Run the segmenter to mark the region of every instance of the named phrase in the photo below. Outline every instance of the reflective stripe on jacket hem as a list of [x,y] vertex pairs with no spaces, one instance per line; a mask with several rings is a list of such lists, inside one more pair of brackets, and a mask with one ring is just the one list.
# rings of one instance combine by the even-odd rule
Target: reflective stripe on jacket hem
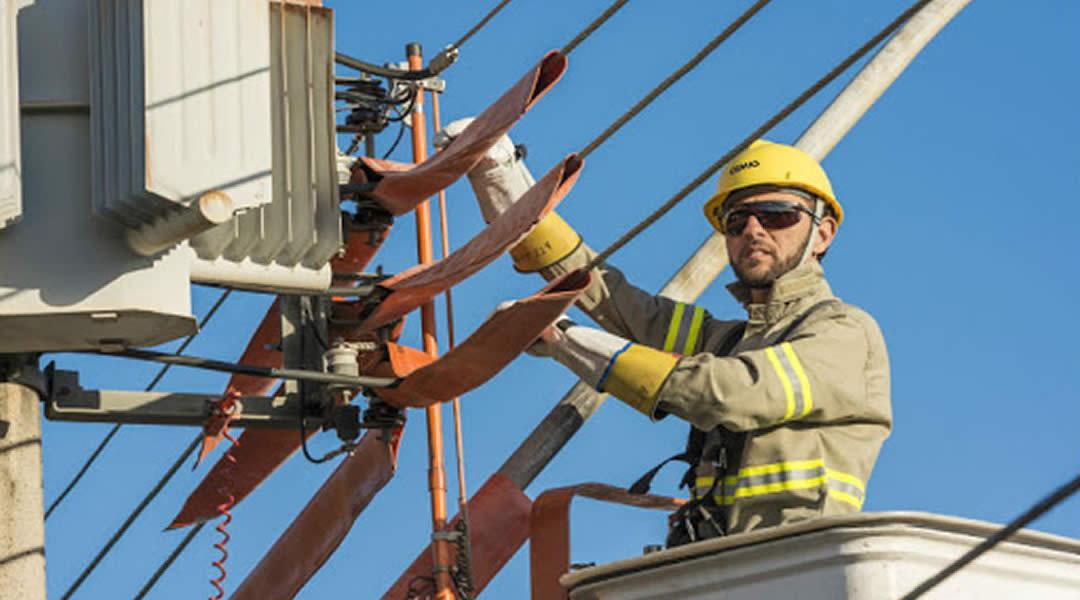
[[[728,476],[714,492],[714,498],[718,505],[733,505],[737,500],[790,491],[815,488],[824,488],[829,497],[848,504],[860,510],[865,500],[865,484],[855,476],[826,467],[823,459],[801,460],[746,467],[740,470],[738,476]],[[694,496],[707,493],[712,487],[715,477],[703,476],[695,479]]]

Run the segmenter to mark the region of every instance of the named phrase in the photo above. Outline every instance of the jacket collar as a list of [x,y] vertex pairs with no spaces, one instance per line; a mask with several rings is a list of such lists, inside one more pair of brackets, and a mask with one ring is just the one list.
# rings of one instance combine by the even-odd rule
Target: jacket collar
[[831,290],[825,279],[823,269],[818,261],[811,260],[783,275],[775,281],[764,303],[751,303],[750,290],[740,282],[735,282],[726,286],[729,291],[747,310],[749,326],[769,326],[781,320],[792,313],[805,308],[804,300],[811,299],[816,300],[833,296]]

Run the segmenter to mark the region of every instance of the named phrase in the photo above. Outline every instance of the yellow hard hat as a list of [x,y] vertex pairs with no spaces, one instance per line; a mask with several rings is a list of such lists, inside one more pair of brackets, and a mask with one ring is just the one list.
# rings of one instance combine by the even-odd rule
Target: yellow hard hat
[[718,181],[717,191],[704,205],[705,216],[717,231],[721,231],[721,220],[723,205],[732,192],[742,189],[763,185],[772,185],[802,189],[822,199],[832,209],[839,225],[843,220],[843,210],[833,193],[832,187],[825,172],[818,162],[800,149],[788,145],[759,140],[753,143],[724,167]]

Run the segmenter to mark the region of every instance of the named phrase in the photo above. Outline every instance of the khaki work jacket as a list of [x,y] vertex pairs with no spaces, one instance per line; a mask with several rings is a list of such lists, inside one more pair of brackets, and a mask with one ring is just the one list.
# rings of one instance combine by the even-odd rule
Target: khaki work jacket
[[[748,290],[735,283],[728,288],[747,310],[745,331],[729,356],[715,354],[743,322],[716,319],[702,308],[647,293],[631,285],[617,269],[605,265],[596,269],[593,283],[578,304],[606,330],[642,345],[681,355],[662,384],[651,407],[635,406],[655,420],[670,412],[707,432],[719,426],[745,440],[720,483],[698,471],[695,493],[711,490],[717,502],[726,508],[729,534],[828,515],[858,512],[864,502],[867,483],[881,446],[891,430],[889,365],[884,341],[876,322],[863,310],[835,300],[817,308],[778,345],[777,338],[803,313],[821,301],[834,298],[819,263],[813,260],[776,280],[767,303],[751,304]],[[584,266],[594,254],[584,243],[569,255],[541,272],[548,279]]]

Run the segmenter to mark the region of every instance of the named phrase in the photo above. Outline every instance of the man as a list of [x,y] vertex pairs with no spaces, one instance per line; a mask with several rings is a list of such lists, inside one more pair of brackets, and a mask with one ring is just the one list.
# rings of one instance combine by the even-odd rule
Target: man
[[[690,486],[692,501],[673,518],[669,545],[829,515],[857,512],[865,500],[866,483],[891,425],[888,357],[879,328],[868,314],[833,297],[820,263],[843,220],[843,211],[820,164],[795,147],[758,141],[727,165],[719,178],[717,191],[704,206],[706,219],[726,237],[727,250],[738,281],[728,287],[748,312],[746,321],[714,319],[706,310],[649,294],[633,286],[613,266],[601,266],[579,304],[604,330],[577,325],[564,318],[530,350],[557,360],[599,391],[607,392],[654,420],[672,413],[693,425],[687,452],[676,457],[693,465],[683,482]],[[538,272],[549,279],[585,266],[595,254],[558,214],[551,214],[511,252],[519,272]],[[484,216],[489,221],[529,188],[533,180],[506,137],[469,176]],[[447,128],[450,137],[467,123],[460,121]],[[644,490],[655,469],[635,487]]]

